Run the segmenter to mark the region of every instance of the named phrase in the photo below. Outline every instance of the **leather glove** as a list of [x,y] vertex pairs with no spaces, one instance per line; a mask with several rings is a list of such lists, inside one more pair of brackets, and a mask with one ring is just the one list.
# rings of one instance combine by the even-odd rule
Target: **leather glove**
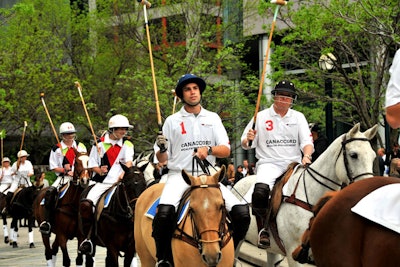
[[160,152],[163,153],[167,151],[168,143],[168,141],[164,135],[160,134],[159,134],[156,139],[156,143],[159,148],[160,148]]

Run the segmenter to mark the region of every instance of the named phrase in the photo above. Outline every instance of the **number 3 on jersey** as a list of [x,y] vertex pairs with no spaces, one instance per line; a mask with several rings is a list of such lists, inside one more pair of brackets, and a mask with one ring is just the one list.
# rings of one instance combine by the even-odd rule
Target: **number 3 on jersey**
[[266,123],[266,130],[269,131],[273,130],[273,121],[272,120],[268,120],[264,123]]

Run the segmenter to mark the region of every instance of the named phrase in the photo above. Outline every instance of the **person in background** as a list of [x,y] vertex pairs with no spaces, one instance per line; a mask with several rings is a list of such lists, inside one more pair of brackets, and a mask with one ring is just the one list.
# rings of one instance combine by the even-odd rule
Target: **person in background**
[[321,134],[319,125],[316,123],[310,123],[309,125],[313,139],[314,151],[312,155],[312,162],[313,162],[327,149],[329,145],[329,141],[328,140],[325,136]]
[[65,122],[60,125],[59,132],[61,138],[61,142],[53,146],[50,152],[49,161],[49,167],[57,176],[57,177],[50,187],[47,187],[43,204],[44,206],[45,220],[40,224],[39,229],[42,234],[49,234],[51,231],[51,222],[58,198],[58,193],[61,187],[73,179],[75,156],[76,158],[75,151],[82,153],[86,153],[87,151],[86,147],[83,143],[76,141],[76,130],[74,125],[70,122]]
[[230,163],[231,164],[228,164],[226,173],[224,178],[222,182],[227,188],[231,189],[235,183],[235,169],[234,164]]
[[[0,194],[3,194],[5,198],[10,187],[13,182],[13,172],[11,166],[11,162],[9,158],[5,156],[2,160],[2,166],[0,172]],[[6,215],[7,209],[5,206],[1,212]]]
[[[161,162],[168,161],[168,177],[161,195],[156,215],[153,221],[153,231],[152,235],[156,244],[157,267],[172,266],[173,261],[171,247],[172,235],[176,225],[176,211],[183,193],[189,187],[182,178],[182,170],[192,174],[192,162],[194,154],[201,160],[206,160],[214,167],[217,158],[227,158],[230,154],[230,142],[225,128],[218,114],[207,110],[201,106],[202,95],[206,87],[206,83],[203,79],[192,74],[185,74],[178,81],[175,91],[177,96],[181,99],[183,106],[179,111],[169,116],[165,121],[161,134],[157,136],[154,148],[157,158]],[[244,238],[250,224],[249,206],[241,204],[229,189],[221,184],[220,188],[233,225],[233,238],[235,246]]]
[[235,183],[239,182],[243,177],[244,179],[243,171],[243,167],[242,165],[238,165],[237,168],[235,175]]
[[247,159],[244,159],[243,162],[243,166],[242,164],[243,170],[242,172],[244,177],[251,175],[255,174],[254,173],[252,169],[250,167]]
[[304,115],[300,112],[290,109],[297,97],[296,88],[292,82],[284,80],[276,84],[272,92],[274,102],[270,107],[262,111],[258,112],[256,122],[253,128],[254,120],[253,117],[244,130],[241,139],[241,144],[243,149],[247,150],[255,148],[257,163],[257,176],[254,190],[249,190],[244,197],[244,201],[249,202],[251,196],[252,212],[256,218],[259,235],[258,246],[261,248],[266,248],[270,246],[270,242],[268,234],[266,230],[265,220],[269,206],[269,196],[277,178],[284,173],[290,163],[297,162],[305,165],[311,163],[313,150],[313,142],[308,123]]
[[382,176],[386,174],[387,176],[388,172],[388,166],[386,164],[386,158],[385,149],[383,148],[379,148],[377,151],[377,155],[379,167],[379,175]]
[[396,129],[400,127],[400,49],[398,49],[395,55],[391,66],[389,70],[390,75],[390,79],[387,87],[385,101],[386,115],[386,119],[389,124],[392,128]]
[[[86,255],[93,255],[94,251],[94,247],[91,238],[95,236],[92,230],[93,225],[97,222],[94,215],[100,196],[122,178],[124,174],[121,164],[124,164],[128,167],[133,166],[134,146],[126,136],[129,129],[134,128],[130,124],[128,118],[122,115],[118,114],[110,117],[108,124],[108,131],[98,140],[97,145],[92,146],[89,158],[88,168],[92,169],[94,173],[93,179],[97,182],[89,191],[86,197],[82,198],[80,205],[82,229],[83,234],[87,237],[79,246],[79,251]],[[88,212],[82,214],[82,209]]]
[[45,172],[42,172],[37,175],[36,174],[35,182],[35,186],[41,189],[44,188],[45,188],[49,187],[49,183],[47,179],[45,178],[46,174]]

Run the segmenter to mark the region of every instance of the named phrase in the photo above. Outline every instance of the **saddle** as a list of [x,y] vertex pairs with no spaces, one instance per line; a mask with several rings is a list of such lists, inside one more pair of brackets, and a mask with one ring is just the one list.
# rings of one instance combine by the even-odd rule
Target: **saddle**
[[129,204],[129,200],[128,200],[125,192],[124,191],[125,198],[122,202],[118,197],[113,202],[112,197],[115,196],[119,196],[119,190],[125,190],[120,182],[116,182],[112,187],[102,194],[100,198],[96,207],[96,212],[95,217],[97,222],[99,219],[105,208],[107,211],[107,216],[111,219],[116,222],[118,220],[122,219],[129,220],[133,217],[133,213],[132,209]]

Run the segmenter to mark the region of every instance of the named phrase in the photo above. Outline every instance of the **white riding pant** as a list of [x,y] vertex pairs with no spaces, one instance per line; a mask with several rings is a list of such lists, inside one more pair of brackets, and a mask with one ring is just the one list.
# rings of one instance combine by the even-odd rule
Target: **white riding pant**
[[14,182],[10,185],[12,186],[7,190],[4,192],[10,192],[14,193],[18,188],[20,186],[28,186],[26,187],[32,186],[32,184],[29,180],[26,185],[26,183],[24,184],[19,184],[18,182]]
[[53,181],[52,186],[57,188],[58,190],[60,186],[65,184],[68,183],[68,182],[73,180],[73,177],[69,176],[63,176],[65,177],[59,176],[58,176],[54,182]]
[[[161,195],[159,204],[174,205],[176,210],[178,207],[183,194],[190,186],[185,182],[182,176],[181,172],[176,172],[169,170],[168,177],[165,183],[165,186]],[[224,184],[219,183],[223,198],[224,198],[227,211],[231,211],[232,207],[241,203],[233,194],[230,190],[223,185]]]
[[0,193],[4,193],[11,185],[11,183],[4,183],[0,184]]
[[257,165],[257,174],[256,181],[250,188],[247,192],[244,197],[244,200],[242,200],[242,203],[251,203],[253,191],[254,191],[254,187],[256,183],[263,183],[269,185],[270,189],[271,190],[272,190],[275,183],[276,179],[286,171],[288,165],[282,166],[276,164],[268,163],[263,163],[265,164],[261,164]]
[[93,203],[95,207],[96,206],[102,194],[105,192],[115,184],[111,183],[96,183],[90,190],[86,198],[86,199],[90,199]]

